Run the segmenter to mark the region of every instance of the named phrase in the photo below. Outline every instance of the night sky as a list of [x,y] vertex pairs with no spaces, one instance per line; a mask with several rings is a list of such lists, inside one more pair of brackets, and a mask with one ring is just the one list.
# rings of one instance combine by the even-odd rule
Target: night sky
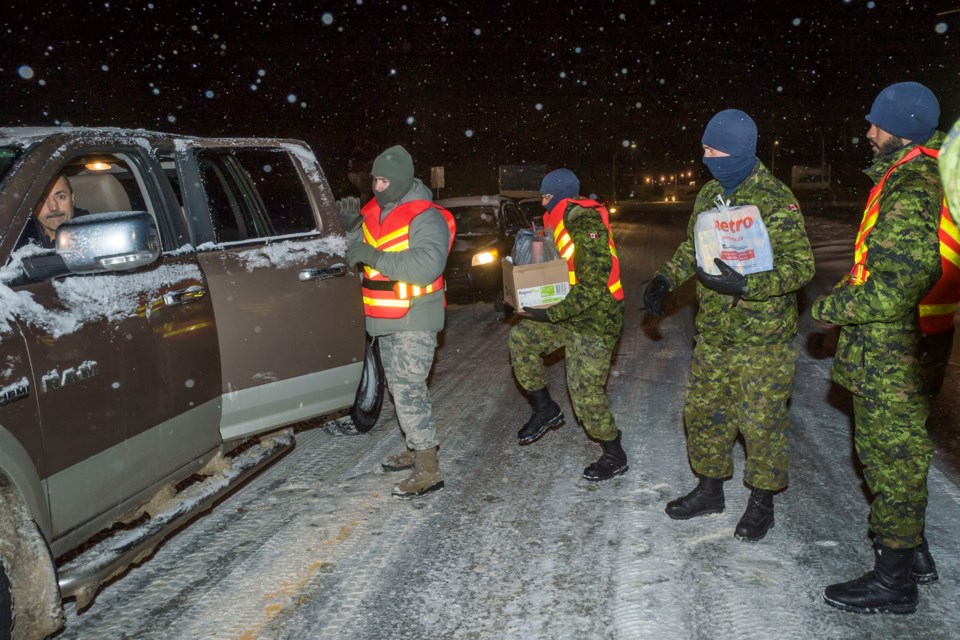
[[196,135],[276,136],[305,139],[316,150],[336,191],[344,183],[347,159],[358,146],[368,156],[399,142],[413,153],[421,178],[432,164],[446,166],[449,194],[496,190],[496,165],[526,162],[573,168],[585,182],[608,183],[615,151],[620,171],[661,171],[684,166],[701,169],[699,138],[710,115],[724,108],[741,108],[753,116],[761,130],[758,154],[767,165],[776,139],[778,169],[796,163],[819,163],[822,155],[838,169],[868,164],[864,116],[877,92],[894,81],[915,80],[927,84],[941,100],[943,130],[960,115],[960,0],[766,0],[513,2],[347,0],[343,2],[154,0],[150,2],[13,0],[4,5],[1,73],[5,79],[0,124],[138,127]]

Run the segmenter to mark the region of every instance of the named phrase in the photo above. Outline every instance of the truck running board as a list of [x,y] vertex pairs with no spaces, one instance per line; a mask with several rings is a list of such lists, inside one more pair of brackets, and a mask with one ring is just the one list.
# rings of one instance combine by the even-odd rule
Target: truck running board
[[294,446],[294,436],[291,428],[262,438],[259,443],[243,451],[235,457],[229,459],[230,467],[200,482],[190,485],[172,498],[170,507],[158,513],[142,524],[132,529],[120,531],[98,542],[58,569],[61,598],[76,597],[77,610],[81,610],[90,602],[102,584],[131,565],[139,563],[150,556],[155,548],[166,536],[201,512],[210,508],[214,502],[265,465]]

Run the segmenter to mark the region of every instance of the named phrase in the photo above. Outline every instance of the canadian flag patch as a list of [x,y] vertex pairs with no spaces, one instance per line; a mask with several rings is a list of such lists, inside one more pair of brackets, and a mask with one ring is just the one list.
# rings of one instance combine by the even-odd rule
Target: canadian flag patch
[[588,233],[590,239],[596,239],[599,237],[597,233],[591,232]]
[[789,204],[787,208],[792,211],[799,211],[800,207],[796,204]]

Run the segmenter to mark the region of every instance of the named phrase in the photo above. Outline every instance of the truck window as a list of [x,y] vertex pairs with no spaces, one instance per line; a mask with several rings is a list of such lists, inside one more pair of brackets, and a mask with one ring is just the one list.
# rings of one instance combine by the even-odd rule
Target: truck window
[[[48,248],[53,248],[53,235],[58,226],[71,218],[96,213],[127,211],[147,211],[156,218],[156,208],[148,194],[146,184],[136,162],[125,153],[96,152],[78,156],[67,162],[48,186],[40,200],[34,205],[33,214],[24,227],[17,245],[18,248],[29,242]],[[54,197],[59,189],[62,202],[51,210],[47,198]]]
[[314,211],[297,169],[289,155],[284,150],[266,149],[201,150],[197,156],[203,186],[217,242],[228,242],[308,232],[316,230]]
[[2,146],[0,149],[0,179],[2,179],[20,154],[21,150],[17,147],[13,146]]

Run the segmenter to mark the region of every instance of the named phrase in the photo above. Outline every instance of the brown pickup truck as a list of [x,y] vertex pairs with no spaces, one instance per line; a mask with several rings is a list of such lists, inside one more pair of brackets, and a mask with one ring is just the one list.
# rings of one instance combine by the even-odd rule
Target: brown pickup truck
[[43,638],[63,625],[62,599],[75,598],[82,609],[104,581],[147,557],[159,542],[253,472],[294,445],[292,424],[316,417],[348,413],[354,429],[363,433],[375,425],[383,397],[383,375],[376,352],[366,337],[358,276],[345,263],[346,244],[330,189],[313,152],[301,141],[266,139],[201,139],[135,129],[0,129],[0,638]]

